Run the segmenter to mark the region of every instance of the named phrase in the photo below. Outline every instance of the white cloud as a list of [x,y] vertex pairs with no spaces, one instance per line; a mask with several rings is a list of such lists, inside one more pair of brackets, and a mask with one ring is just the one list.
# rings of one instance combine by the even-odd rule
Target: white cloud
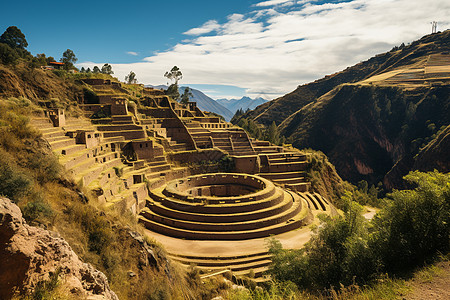
[[133,56],[138,56],[138,53],[137,52],[129,51],[127,52],[126,53]]
[[212,20],[208,21],[201,26],[197,28],[193,28],[185,32],[184,33],[184,34],[189,35],[197,35],[206,34],[219,29],[221,27],[216,20]]
[[[139,82],[157,84],[166,83],[163,73],[176,64],[184,74],[181,84],[203,84],[232,85],[247,89],[247,95],[273,95],[273,98],[292,91],[297,85],[312,81],[326,75],[339,71],[379,53],[390,50],[393,46],[412,41],[431,32],[430,20],[439,20],[439,30],[446,30],[442,27],[450,22],[450,2],[446,0],[354,0],[349,2],[317,4],[310,2],[300,6],[292,6],[278,10],[276,6],[261,14],[257,8],[248,14],[231,14],[223,25],[212,19],[200,27],[189,30],[185,34],[196,35],[193,39],[179,43],[171,49],[157,53],[139,63],[127,64],[112,64],[115,74],[121,79],[132,70],[136,73]],[[86,67],[90,64],[79,64]]]
[[255,4],[254,6],[258,7],[262,7],[278,5],[283,4],[294,4],[294,1],[290,0],[269,0],[271,1],[266,1]]

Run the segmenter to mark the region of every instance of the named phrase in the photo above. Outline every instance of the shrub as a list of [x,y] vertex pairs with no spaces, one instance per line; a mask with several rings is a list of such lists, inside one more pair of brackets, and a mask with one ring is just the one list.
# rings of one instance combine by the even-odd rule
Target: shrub
[[421,263],[438,251],[445,252],[449,250],[450,218],[450,173],[444,174],[437,172],[424,173],[416,171],[404,177],[410,183],[416,185],[415,189],[411,190],[395,191],[387,196],[389,200],[387,207],[374,217],[374,234],[371,243],[387,270],[392,271],[398,271]]
[[53,181],[59,178],[62,168],[55,156],[51,154],[49,155],[40,152],[36,152],[29,156],[27,166],[32,169],[36,172],[36,178],[39,183],[43,183]]
[[219,160],[219,171],[222,172],[231,172],[234,170],[235,166],[234,161],[230,156],[226,155]]
[[38,220],[36,219],[44,218],[48,218],[52,216],[53,215],[53,211],[48,203],[45,202],[39,199],[34,201],[28,202],[26,206],[22,209],[23,215],[27,222],[32,222]]
[[437,253],[447,253],[449,249],[450,219],[450,174],[442,174],[437,172],[425,173],[415,171],[404,178],[417,187],[413,190],[395,191],[388,196],[387,205],[374,218],[370,225],[361,215],[362,207],[352,200],[351,192],[342,197],[345,214],[333,219],[327,216],[320,216],[322,223],[303,250],[284,250],[279,242],[274,240],[269,241],[269,251],[272,255],[272,265],[269,271],[276,280],[291,281],[304,288],[319,289],[346,285],[366,283],[385,271],[395,274],[412,269]]
[[54,299],[54,292],[58,285],[60,271],[59,268],[56,272],[50,273],[49,280],[45,281],[39,281],[36,285],[35,289],[32,295],[32,300]]
[[16,165],[11,157],[5,152],[0,150],[0,194],[8,197],[16,202],[23,196],[30,192],[32,187],[32,179],[27,175]]

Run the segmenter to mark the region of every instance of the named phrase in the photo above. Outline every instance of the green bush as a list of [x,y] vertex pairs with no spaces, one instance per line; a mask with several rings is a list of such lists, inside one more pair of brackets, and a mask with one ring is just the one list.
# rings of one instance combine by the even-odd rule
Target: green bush
[[32,295],[32,299],[34,300],[55,299],[53,294],[58,285],[59,281],[59,275],[61,271],[58,269],[55,273],[50,273],[49,280],[45,281],[39,281],[36,285],[36,286]]
[[27,194],[31,191],[32,185],[32,179],[26,174],[16,165],[11,157],[5,152],[0,150],[0,194],[9,198],[16,202],[18,202],[21,197]]
[[28,167],[36,172],[36,178],[39,183],[44,184],[42,183],[53,181],[59,178],[62,170],[62,168],[55,156],[51,154],[49,155],[39,152],[31,154],[28,159],[27,166]]
[[374,225],[374,232],[370,241],[371,245],[376,251],[387,271],[399,271],[420,264],[438,251],[445,253],[449,250],[450,220],[450,173],[444,174],[437,172],[424,173],[416,171],[404,177],[408,182],[417,186],[412,190],[395,191],[388,195],[388,203],[386,208],[376,215],[373,221]]
[[48,218],[52,216],[53,216],[53,211],[49,204],[39,199],[34,201],[28,202],[26,206],[22,209],[23,215],[26,221],[28,222],[32,222],[38,220],[36,219],[44,218]]
[[273,257],[270,272],[276,280],[295,282],[297,286],[313,290],[355,284],[365,284],[384,272],[395,274],[409,270],[421,264],[427,259],[438,253],[448,253],[449,248],[450,220],[450,174],[443,174],[436,172],[424,173],[416,171],[407,175],[405,179],[416,186],[413,190],[395,191],[389,195],[386,207],[382,208],[370,223],[361,216],[362,207],[353,200],[350,191],[342,198],[345,214],[334,219],[327,216],[319,216],[322,222],[303,250],[283,250],[280,241],[269,240],[269,251]]
[[219,171],[222,172],[230,172],[234,171],[235,167],[235,165],[234,161],[230,156],[226,155],[219,160]]

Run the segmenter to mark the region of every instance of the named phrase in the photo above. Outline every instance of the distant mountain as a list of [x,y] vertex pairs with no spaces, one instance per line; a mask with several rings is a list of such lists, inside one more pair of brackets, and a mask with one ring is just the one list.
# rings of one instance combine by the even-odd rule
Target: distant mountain
[[228,109],[229,110],[234,114],[237,110],[242,109],[244,112],[248,109],[253,109],[260,105],[269,102],[263,98],[259,97],[254,99],[245,96],[240,99],[217,99],[216,102],[217,102]]
[[[192,102],[196,102],[199,108],[204,111],[213,112],[220,115],[224,117],[226,121],[230,121],[234,114],[234,112],[232,112],[228,109],[209,97],[199,90],[194,89],[190,87],[190,90],[193,96],[190,100]],[[165,85],[152,86],[151,84],[146,86],[165,90],[169,87]],[[183,95],[186,86],[179,86],[179,93]]]
[[[234,113],[222,105],[206,95],[199,90],[194,89],[190,88],[190,90],[193,96],[190,100],[192,102],[196,102],[198,107],[202,110],[205,111],[213,112],[220,115],[224,117],[226,121],[230,121],[234,114]],[[180,94],[183,94],[186,87],[182,85],[179,89]]]

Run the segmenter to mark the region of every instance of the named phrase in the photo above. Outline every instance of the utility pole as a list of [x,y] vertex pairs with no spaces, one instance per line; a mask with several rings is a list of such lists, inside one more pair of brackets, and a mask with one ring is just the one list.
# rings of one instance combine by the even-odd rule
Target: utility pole
[[432,27],[432,34],[437,33],[437,21],[433,21],[432,23],[431,21]]

